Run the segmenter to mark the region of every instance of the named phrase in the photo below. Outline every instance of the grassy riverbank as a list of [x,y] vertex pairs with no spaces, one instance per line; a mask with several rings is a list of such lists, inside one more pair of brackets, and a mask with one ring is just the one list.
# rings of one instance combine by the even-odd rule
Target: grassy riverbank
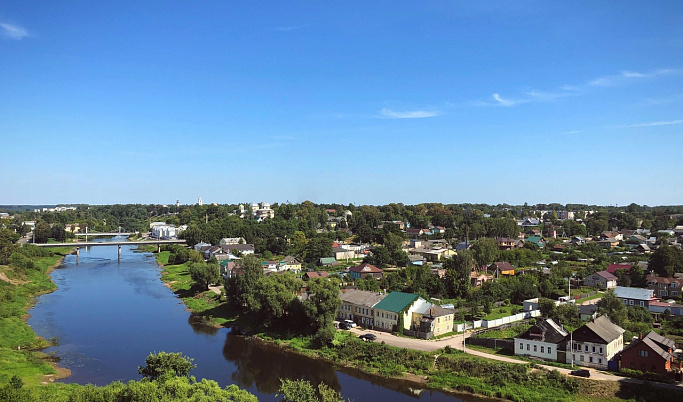
[[[157,261],[162,268],[162,281],[184,302],[188,309],[196,315],[201,317],[208,323],[215,326],[222,326],[228,323],[235,321],[235,316],[229,312],[221,296],[222,290],[220,287],[215,289],[220,293],[212,290],[206,291],[195,285],[190,276],[189,269],[191,262],[187,262],[179,265],[168,265],[168,259],[171,251],[163,251],[155,254]],[[145,251],[156,251],[155,247],[148,247]]]
[[28,246],[22,251],[27,254],[24,258],[16,257],[11,265],[0,265],[0,385],[8,383],[12,376],[17,375],[29,387],[50,382],[69,374],[68,370],[58,369],[51,357],[39,351],[52,343],[39,337],[26,323],[28,317],[27,310],[32,306],[37,296],[57,290],[48,273],[60,263],[65,255],[72,251],[68,248],[48,250]]
[[[611,383],[567,377],[554,370],[550,371],[531,364],[525,365],[494,361],[452,350],[443,350],[436,352],[426,352],[397,348],[379,343],[363,342],[349,332],[337,331],[332,345],[317,349],[310,337],[294,336],[270,332],[260,332],[255,335],[262,340],[313,358],[323,359],[333,364],[342,366],[368,374],[416,382],[425,387],[456,393],[468,393],[491,398],[500,398],[515,401],[612,401],[635,400],[644,396],[638,387],[627,384]],[[156,253],[157,262],[163,267],[162,279],[185,303],[188,309],[217,325],[221,325],[235,320],[221,299],[213,292],[195,288],[189,274],[189,263],[177,265],[167,265],[170,252]],[[676,400],[679,395],[656,388],[651,394],[661,394],[661,401]]]

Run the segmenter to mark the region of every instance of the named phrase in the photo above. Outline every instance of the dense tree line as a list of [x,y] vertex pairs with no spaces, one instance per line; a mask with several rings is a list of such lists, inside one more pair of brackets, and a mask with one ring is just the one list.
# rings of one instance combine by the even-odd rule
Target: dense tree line
[[[161,352],[148,355],[146,365],[138,368],[139,373],[143,375],[143,379],[138,381],[132,380],[125,383],[117,381],[105,386],[90,385],[71,387],[68,392],[68,402],[168,402],[179,401],[214,402],[256,402],[257,398],[252,394],[233,385],[222,388],[216,381],[205,379],[198,381],[189,373],[195,366],[190,359],[178,353],[170,353]],[[27,388],[23,386],[23,381],[15,375],[7,385],[0,387],[0,401],[17,402],[35,402],[54,399],[54,396],[47,396],[45,388]]]
[[306,283],[307,298],[303,300],[296,296],[304,284],[291,273],[274,274],[266,276],[259,260],[252,255],[247,255],[238,264],[243,274],[227,279],[225,285],[226,296],[229,307],[257,326],[286,332],[313,335],[315,341],[321,346],[333,341],[335,328],[333,323],[337,309],[341,304],[338,282],[334,279],[317,278]]

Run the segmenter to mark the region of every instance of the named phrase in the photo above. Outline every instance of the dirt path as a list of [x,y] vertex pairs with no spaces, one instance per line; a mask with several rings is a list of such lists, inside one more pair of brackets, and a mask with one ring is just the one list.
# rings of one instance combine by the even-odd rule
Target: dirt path
[[13,285],[18,285],[28,283],[28,281],[24,281],[16,279],[9,279],[4,272],[0,272],[0,280],[7,282]]
[[213,291],[215,293],[220,295],[222,291],[223,287],[224,286],[209,286],[209,290]]

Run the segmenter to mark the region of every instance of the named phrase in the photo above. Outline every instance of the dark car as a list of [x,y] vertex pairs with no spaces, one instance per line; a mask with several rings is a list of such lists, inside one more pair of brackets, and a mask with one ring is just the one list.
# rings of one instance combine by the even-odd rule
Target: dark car
[[589,378],[590,376],[590,371],[586,369],[580,369],[578,370],[574,370],[570,372],[571,375],[584,377]]
[[351,325],[345,322],[340,322],[339,325],[339,329],[347,330],[351,329]]
[[360,335],[359,338],[364,340],[365,341],[373,341],[377,339],[377,336],[373,334],[369,333],[365,333],[367,334]]

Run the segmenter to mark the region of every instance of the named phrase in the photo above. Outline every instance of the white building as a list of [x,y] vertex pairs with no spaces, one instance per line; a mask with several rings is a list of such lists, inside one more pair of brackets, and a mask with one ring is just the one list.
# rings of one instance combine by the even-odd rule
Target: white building
[[607,316],[603,315],[587,323],[573,332],[571,335],[571,342],[567,342],[566,363],[573,363],[582,366],[586,366],[604,370],[608,368],[608,362],[619,352],[623,349],[623,334],[625,330],[613,323]]
[[537,357],[546,360],[557,361],[558,355],[558,349],[563,348],[565,340],[569,333],[551,319],[543,319],[539,318],[534,326],[525,332],[519,335],[514,338],[514,351],[515,355],[530,356]]

